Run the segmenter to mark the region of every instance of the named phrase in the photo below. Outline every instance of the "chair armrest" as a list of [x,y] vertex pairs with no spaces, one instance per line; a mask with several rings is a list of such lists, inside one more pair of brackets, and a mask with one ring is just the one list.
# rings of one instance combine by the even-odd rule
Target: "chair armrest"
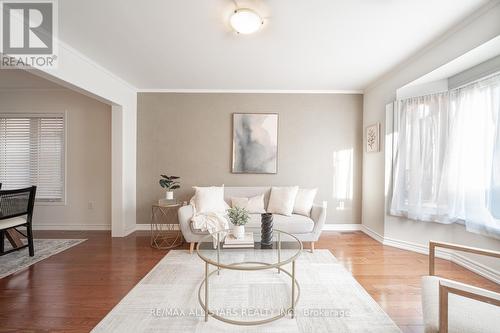
[[326,220],[326,214],[327,208],[326,204],[320,205],[318,205],[314,204],[311,210],[310,218],[311,216],[311,218],[314,222],[313,234],[318,236],[318,238],[321,232]]
[[461,251],[475,254],[488,256],[498,258],[500,258],[500,252],[496,251],[483,249],[455,244],[442,242],[430,241],[429,244],[429,275],[435,275],[435,251],[436,247],[446,248],[448,249]]
[[[498,306],[500,306],[500,293],[463,283],[446,279],[440,279],[440,285],[446,289],[451,293],[457,294],[464,297],[472,298],[476,300],[481,301]],[[479,298],[485,299],[483,300]]]
[[439,333],[448,333],[448,297],[450,293],[458,295],[463,297],[490,304],[496,306],[500,306],[500,294],[495,292],[454,281],[448,280],[441,280],[439,283]]

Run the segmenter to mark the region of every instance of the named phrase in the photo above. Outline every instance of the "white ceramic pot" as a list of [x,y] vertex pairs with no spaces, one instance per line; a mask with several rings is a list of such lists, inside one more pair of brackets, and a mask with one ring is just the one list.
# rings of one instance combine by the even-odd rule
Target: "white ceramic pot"
[[244,225],[239,225],[241,226],[234,226],[233,231],[233,235],[238,239],[243,239],[245,236],[245,229]]
[[166,194],[166,199],[169,200],[173,200],[174,196],[173,195],[173,191],[167,191]]

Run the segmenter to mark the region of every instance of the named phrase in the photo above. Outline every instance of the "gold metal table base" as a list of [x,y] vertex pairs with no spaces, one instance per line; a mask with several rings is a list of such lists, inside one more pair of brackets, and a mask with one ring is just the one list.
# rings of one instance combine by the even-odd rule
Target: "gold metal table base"
[[[183,237],[178,225],[177,218],[177,211],[180,205],[170,206],[162,207],[164,206],[153,205],[152,209],[151,232],[151,238],[150,245],[155,248],[160,249],[171,249],[183,244]],[[177,223],[168,223],[170,222],[177,222]]]
[[[171,249],[183,245],[183,239],[182,235],[180,231],[175,229],[168,229],[159,231],[157,230],[153,230],[152,226],[151,235],[151,241],[150,245],[155,248],[160,249]],[[175,234],[169,234],[169,232],[175,232]]]
[[[205,321],[208,321],[208,315],[220,321],[236,325],[245,326],[261,325],[275,321],[284,317],[288,314],[294,319],[296,306],[300,296],[300,286],[295,276],[295,259],[292,262],[292,274],[278,265],[261,262],[241,262],[230,265],[235,267],[221,268],[223,269],[240,270],[242,269],[237,266],[255,264],[264,266],[261,268],[251,270],[263,270],[277,268],[278,272],[282,272],[289,276],[292,280],[291,287],[291,295],[292,303],[290,307],[282,310],[280,314],[273,317],[261,320],[249,321],[242,321],[225,318],[216,314],[209,309],[208,301],[209,291],[209,278],[213,275],[221,270],[220,266],[218,268],[209,273],[209,263],[205,261],[205,277],[200,286],[198,292],[198,300],[205,313]],[[201,293],[203,286],[205,290],[205,301],[201,298]]]

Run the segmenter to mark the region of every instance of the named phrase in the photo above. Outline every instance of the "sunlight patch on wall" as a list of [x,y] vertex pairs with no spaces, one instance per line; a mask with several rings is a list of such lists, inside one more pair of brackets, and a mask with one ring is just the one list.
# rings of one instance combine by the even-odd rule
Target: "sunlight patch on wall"
[[350,207],[353,197],[353,148],[337,151],[333,153],[334,176],[333,179],[333,197],[335,206],[337,210],[344,210]]

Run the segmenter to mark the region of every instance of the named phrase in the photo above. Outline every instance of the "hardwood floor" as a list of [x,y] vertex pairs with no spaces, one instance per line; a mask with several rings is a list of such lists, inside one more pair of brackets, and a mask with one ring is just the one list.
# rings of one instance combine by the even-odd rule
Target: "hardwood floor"
[[[0,332],[29,331],[89,332],[167,252],[150,248],[148,232],[137,232],[125,238],[111,238],[108,232],[101,231],[83,232],[41,231],[34,235],[40,238],[88,238],[86,242],[40,262],[23,271],[0,280]],[[342,233],[325,231],[316,245],[316,249],[330,249],[359,282],[405,332],[423,332],[420,298],[420,277],[427,274],[427,256],[382,245],[361,232]],[[447,261],[437,260],[437,274],[500,292],[500,286]],[[183,247],[188,250],[188,243]]]

